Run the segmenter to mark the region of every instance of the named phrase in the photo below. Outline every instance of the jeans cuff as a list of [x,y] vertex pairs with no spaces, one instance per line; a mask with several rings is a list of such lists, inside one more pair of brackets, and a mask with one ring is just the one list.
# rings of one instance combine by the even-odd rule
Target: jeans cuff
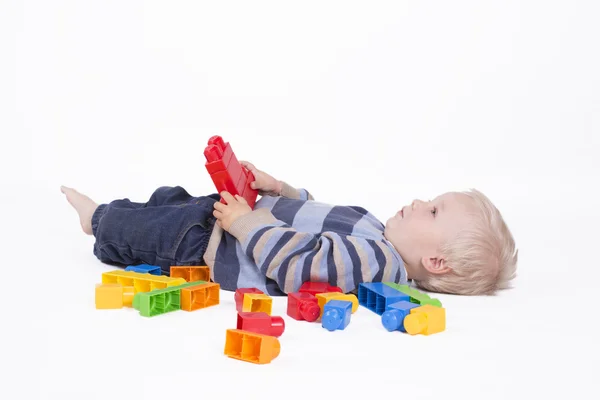
[[96,209],[92,217],[92,232],[95,237],[98,225],[102,216],[103,216],[105,209],[107,206],[107,204],[100,204]]

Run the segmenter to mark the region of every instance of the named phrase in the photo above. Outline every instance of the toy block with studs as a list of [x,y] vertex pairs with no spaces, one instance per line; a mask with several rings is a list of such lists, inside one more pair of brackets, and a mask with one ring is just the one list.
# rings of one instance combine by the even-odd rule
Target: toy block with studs
[[343,293],[342,289],[336,286],[332,286],[325,282],[304,282],[299,289],[298,292],[303,293],[309,293],[316,296],[318,294],[323,293],[334,292]]
[[182,278],[189,282],[198,281],[202,281],[206,282],[210,281],[210,270],[208,266],[170,266],[170,278]]
[[384,284],[397,290],[409,296],[411,302],[421,305],[430,305],[440,307],[442,307],[442,303],[438,299],[432,298],[428,295],[413,288],[407,285],[401,285],[391,282],[384,282]]
[[276,337],[252,332],[235,329],[227,329],[226,334],[224,353],[228,357],[257,364],[268,364],[278,356],[280,352],[280,342]]
[[[238,195],[244,198],[252,209],[254,208],[258,194],[258,190],[252,189],[250,185],[255,179],[254,175],[251,172],[241,165],[233,151],[230,144],[225,142],[220,136],[217,135],[210,138],[204,152],[205,157],[207,161],[205,166],[213,181],[218,192],[227,191],[233,196]],[[221,198],[221,202],[225,203],[224,199]]]
[[150,317],[182,309],[181,308],[181,290],[187,288],[198,285],[204,282],[187,282],[178,286],[173,286],[162,289],[153,290],[148,292],[140,292],[135,294],[133,301],[133,308],[139,311],[141,316]]
[[402,332],[406,332],[404,325],[404,321],[406,316],[410,315],[410,310],[419,307],[419,305],[409,301],[399,301],[401,302],[394,303],[388,306],[386,310],[382,315],[381,321],[385,329],[391,332],[397,330]]
[[271,316],[272,308],[272,298],[265,294],[258,294],[248,293],[244,295],[242,312],[264,312]]
[[116,283],[109,284],[100,284],[96,285],[95,294],[95,304],[97,309],[118,309],[124,307],[131,307],[134,296],[134,290],[133,286],[126,286]]
[[407,333],[411,335],[423,334],[424,335],[430,335],[444,331],[446,326],[446,316],[444,308],[430,305],[423,305],[410,310],[410,314],[405,317],[404,322],[404,326]]
[[181,288],[181,309],[185,311],[192,311],[218,305],[220,301],[220,285],[216,283],[202,283],[203,281],[189,282],[198,284]]
[[352,303],[352,313],[356,312],[358,308],[359,304],[358,299],[355,295],[351,294],[346,294],[335,292],[330,292],[326,293],[320,293],[315,296],[317,298],[319,307],[322,315],[323,313],[324,305],[328,302],[332,300],[343,300],[348,301]]
[[349,325],[351,319],[352,309],[352,302],[343,300],[329,300],[324,306],[322,317],[322,327],[330,331],[343,330]]
[[236,304],[236,308],[237,312],[243,312],[244,296],[247,294],[264,294],[262,291],[256,288],[240,288],[235,291],[234,300]]
[[237,329],[239,330],[252,332],[272,336],[279,337],[284,333],[285,325],[283,318],[276,316],[271,316],[263,312],[243,312],[238,313],[237,322]]
[[321,310],[318,303],[318,299],[312,294],[307,292],[297,292],[295,293],[289,293],[287,303],[287,315],[294,319],[301,321],[302,320],[313,322],[320,318]]
[[134,293],[143,292],[148,292],[157,289],[161,289],[172,286],[178,286],[187,282],[182,278],[174,278],[163,276],[157,276],[150,274],[130,271],[114,270],[102,274],[102,284],[113,283],[117,283],[126,286],[134,286]]
[[360,304],[379,315],[383,314],[389,305],[401,301],[410,301],[410,296],[400,292],[385,284],[378,282],[371,282],[367,283],[360,283],[358,290],[358,299]]
[[141,264],[139,265],[131,265],[126,267],[124,271],[131,271],[141,273],[147,273],[153,275],[161,276],[162,274],[160,266],[155,266],[147,264]]

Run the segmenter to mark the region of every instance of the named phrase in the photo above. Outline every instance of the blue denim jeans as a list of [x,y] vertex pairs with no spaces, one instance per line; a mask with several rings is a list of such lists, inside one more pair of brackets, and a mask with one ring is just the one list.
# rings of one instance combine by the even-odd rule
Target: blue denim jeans
[[159,187],[146,203],[135,203],[127,199],[115,200],[107,204],[100,204],[92,217],[92,230],[95,237],[94,254],[103,262],[108,264],[125,265],[147,264],[160,266],[164,275],[169,275],[171,265],[206,265],[203,258],[215,221],[213,214],[213,204],[221,198],[217,193],[206,196],[194,197],[181,187]]

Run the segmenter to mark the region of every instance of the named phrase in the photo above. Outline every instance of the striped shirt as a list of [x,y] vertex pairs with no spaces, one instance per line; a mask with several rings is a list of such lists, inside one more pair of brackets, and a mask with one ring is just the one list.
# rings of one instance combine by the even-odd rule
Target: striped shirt
[[215,223],[204,258],[211,271],[211,279],[225,290],[233,291],[239,288],[257,288],[270,295],[284,295],[297,291],[304,281],[327,282],[331,285],[340,287],[346,293],[356,291],[360,282],[393,282],[401,284],[407,284],[407,274],[404,263],[399,253],[384,236],[384,225],[368,211],[361,207],[351,206],[336,206],[314,201],[310,193],[304,189],[296,189],[283,182],[282,195],[268,194],[258,200],[253,211],[237,219],[227,233]]

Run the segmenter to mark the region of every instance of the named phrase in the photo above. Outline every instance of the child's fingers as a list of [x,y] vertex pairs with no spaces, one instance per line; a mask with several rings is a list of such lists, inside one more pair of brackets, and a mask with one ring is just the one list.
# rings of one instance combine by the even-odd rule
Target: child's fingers
[[241,196],[237,195],[235,197],[239,202],[243,204],[247,204],[247,203],[246,199]]
[[214,203],[214,207],[216,210],[223,211],[226,207],[226,205],[218,201]]
[[214,209],[213,214],[217,219],[221,219],[223,215],[223,213],[221,211],[215,210]]
[[235,199],[229,192],[225,191],[224,191],[220,193],[220,194],[223,198],[228,204]]

